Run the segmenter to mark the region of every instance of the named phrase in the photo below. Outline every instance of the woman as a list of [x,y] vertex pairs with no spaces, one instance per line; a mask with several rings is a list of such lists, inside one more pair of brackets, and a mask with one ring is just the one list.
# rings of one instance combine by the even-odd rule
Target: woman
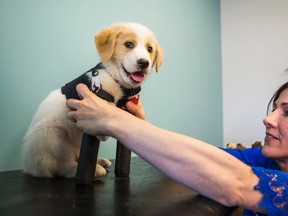
[[127,147],[171,178],[180,183],[226,206],[241,206],[246,208],[244,215],[259,215],[263,214],[276,215],[288,215],[288,193],[285,189],[288,181],[288,174],[284,173],[288,170],[288,83],[284,83],[275,94],[271,100],[273,104],[273,112],[263,120],[267,130],[263,149],[243,150],[228,150],[222,149],[193,138],[159,128],[143,120],[145,116],[141,103],[137,107],[130,103],[126,104],[129,111],[139,118],[113,106],[91,93],[85,85],[79,84],[77,88],[78,93],[83,100],[77,100],[71,99],[67,101],[67,105],[71,110],[67,116],[81,129],[86,133],[93,135],[108,135],[117,139]]

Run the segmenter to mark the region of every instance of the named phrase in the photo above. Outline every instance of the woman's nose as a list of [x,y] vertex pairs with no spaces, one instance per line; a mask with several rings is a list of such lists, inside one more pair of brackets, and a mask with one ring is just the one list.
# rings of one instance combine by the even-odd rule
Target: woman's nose
[[274,111],[271,113],[263,119],[263,122],[266,127],[276,127],[277,125],[277,113],[278,112]]

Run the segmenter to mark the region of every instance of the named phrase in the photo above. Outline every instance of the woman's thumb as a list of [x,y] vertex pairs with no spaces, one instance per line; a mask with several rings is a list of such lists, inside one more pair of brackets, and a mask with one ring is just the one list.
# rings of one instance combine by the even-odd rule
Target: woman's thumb
[[81,99],[85,98],[91,95],[92,93],[85,84],[80,83],[80,84],[77,85],[76,88],[78,95]]

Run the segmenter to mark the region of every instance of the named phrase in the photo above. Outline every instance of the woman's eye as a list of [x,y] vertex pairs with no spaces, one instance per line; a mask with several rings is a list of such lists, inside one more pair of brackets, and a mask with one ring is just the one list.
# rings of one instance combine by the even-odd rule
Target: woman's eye
[[129,41],[124,43],[125,47],[130,49],[134,48],[134,44],[131,42]]
[[288,116],[288,110],[284,110],[283,113],[284,116]]

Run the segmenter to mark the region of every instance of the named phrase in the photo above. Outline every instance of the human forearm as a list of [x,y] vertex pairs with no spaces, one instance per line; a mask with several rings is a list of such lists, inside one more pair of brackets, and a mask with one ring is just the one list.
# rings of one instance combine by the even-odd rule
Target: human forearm
[[[232,156],[221,150],[215,147],[190,137],[164,130],[156,127],[147,122],[142,121],[131,117],[131,119],[128,118],[126,122],[115,121],[111,128],[111,133],[129,148],[143,158],[170,177],[184,185],[226,205],[240,205],[251,208],[257,208],[257,202],[253,203],[250,199],[255,195],[260,200],[262,195],[258,192],[253,190],[253,186],[257,184],[258,178],[252,173],[250,168]],[[235,169],[236,166],[240,169]]]

